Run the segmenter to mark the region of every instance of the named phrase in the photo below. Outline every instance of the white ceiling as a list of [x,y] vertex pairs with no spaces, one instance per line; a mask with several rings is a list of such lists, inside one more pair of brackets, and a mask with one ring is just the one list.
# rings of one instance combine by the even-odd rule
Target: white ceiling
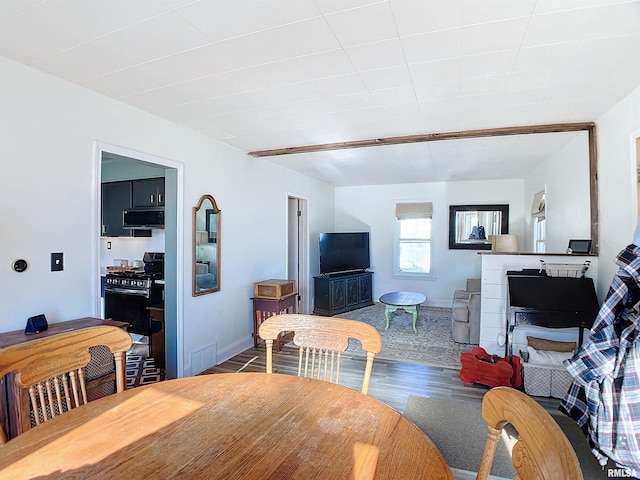
[[[191,128],[247,151],[448,131],[595,120],[640,84],[640,1],[596,0],[53,0],[0,0],[0,54]],[[563,146],[574,134],[543,134],[530,136],[436,142],[273,157],[269,159],[335,185],[353,185],[478,179],[498,171],[501,178],[520,178],[539,161]]]

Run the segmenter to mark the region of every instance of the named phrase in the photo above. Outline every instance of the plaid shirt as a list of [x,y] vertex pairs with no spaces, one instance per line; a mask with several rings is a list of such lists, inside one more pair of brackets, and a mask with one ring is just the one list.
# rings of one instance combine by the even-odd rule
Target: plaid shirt
[[616,263],[619,267],[588,338],[573,358],[564,363],[574,380],[560,407],[562,411],[572,417],[584,431],[590,441],[594,454],[604,466],[609,458],[620,466],[640,472],[640,335],[640,324],[638,312],[640,297],[640,246],[630,245],[617,256]]

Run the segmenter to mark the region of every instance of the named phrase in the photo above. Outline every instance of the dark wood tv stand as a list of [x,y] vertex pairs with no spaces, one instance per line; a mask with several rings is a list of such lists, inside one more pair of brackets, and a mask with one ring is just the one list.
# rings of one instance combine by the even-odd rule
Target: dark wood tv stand
[[372,294],[372,278],[373,272],[365,271],[354,271],[352,272],[338,272],[314,277],[314,308],[313,313],[319,315],[331,316],[357,309],[374,304]]

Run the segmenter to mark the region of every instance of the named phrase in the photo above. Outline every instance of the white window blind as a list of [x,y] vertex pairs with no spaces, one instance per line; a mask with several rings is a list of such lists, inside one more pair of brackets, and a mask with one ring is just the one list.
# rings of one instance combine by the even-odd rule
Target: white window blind
[[432,210],[433,210],[431,202],[421,202],[417,203],[400,203],[396,204],[396,216],[398,219],[421,218],[432,218]]

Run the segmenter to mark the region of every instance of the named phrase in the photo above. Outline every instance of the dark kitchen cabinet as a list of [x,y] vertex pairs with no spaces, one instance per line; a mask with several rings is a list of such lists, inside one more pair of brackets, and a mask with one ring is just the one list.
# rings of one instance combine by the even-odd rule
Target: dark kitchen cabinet
[[101,235],[109,237],[132,236],[132,231],[123,228],[123,210],[131,208],[131,181],[119,181],[121,182],[102,183],[102,230]]
[[165,185],[164,178],[155,178],[151,179],[137,180],[132,181],[132,208],[141,208],[160,207],[164,206],[165,196]]
[[314,309],[313,313],[317,314],[330,316],[371,305],[373,305],[372,294],[372,272],[357,272],[355,273],[340,274],[331,276],[318,276],[314,277]]
[[[141,180],[109,182],[102,184],[102,224],[101,237],[148,237],[152,236],[151,230],[137,229],[123,229],[123,211],[133,208],[152,207],[159,207],[164,206],[164,178],[154,178]],[[155,203],[151,204],[152,196]],[[136,191],[138,196],[136,205]],[[142,202],[146,198],[146,203]]]

